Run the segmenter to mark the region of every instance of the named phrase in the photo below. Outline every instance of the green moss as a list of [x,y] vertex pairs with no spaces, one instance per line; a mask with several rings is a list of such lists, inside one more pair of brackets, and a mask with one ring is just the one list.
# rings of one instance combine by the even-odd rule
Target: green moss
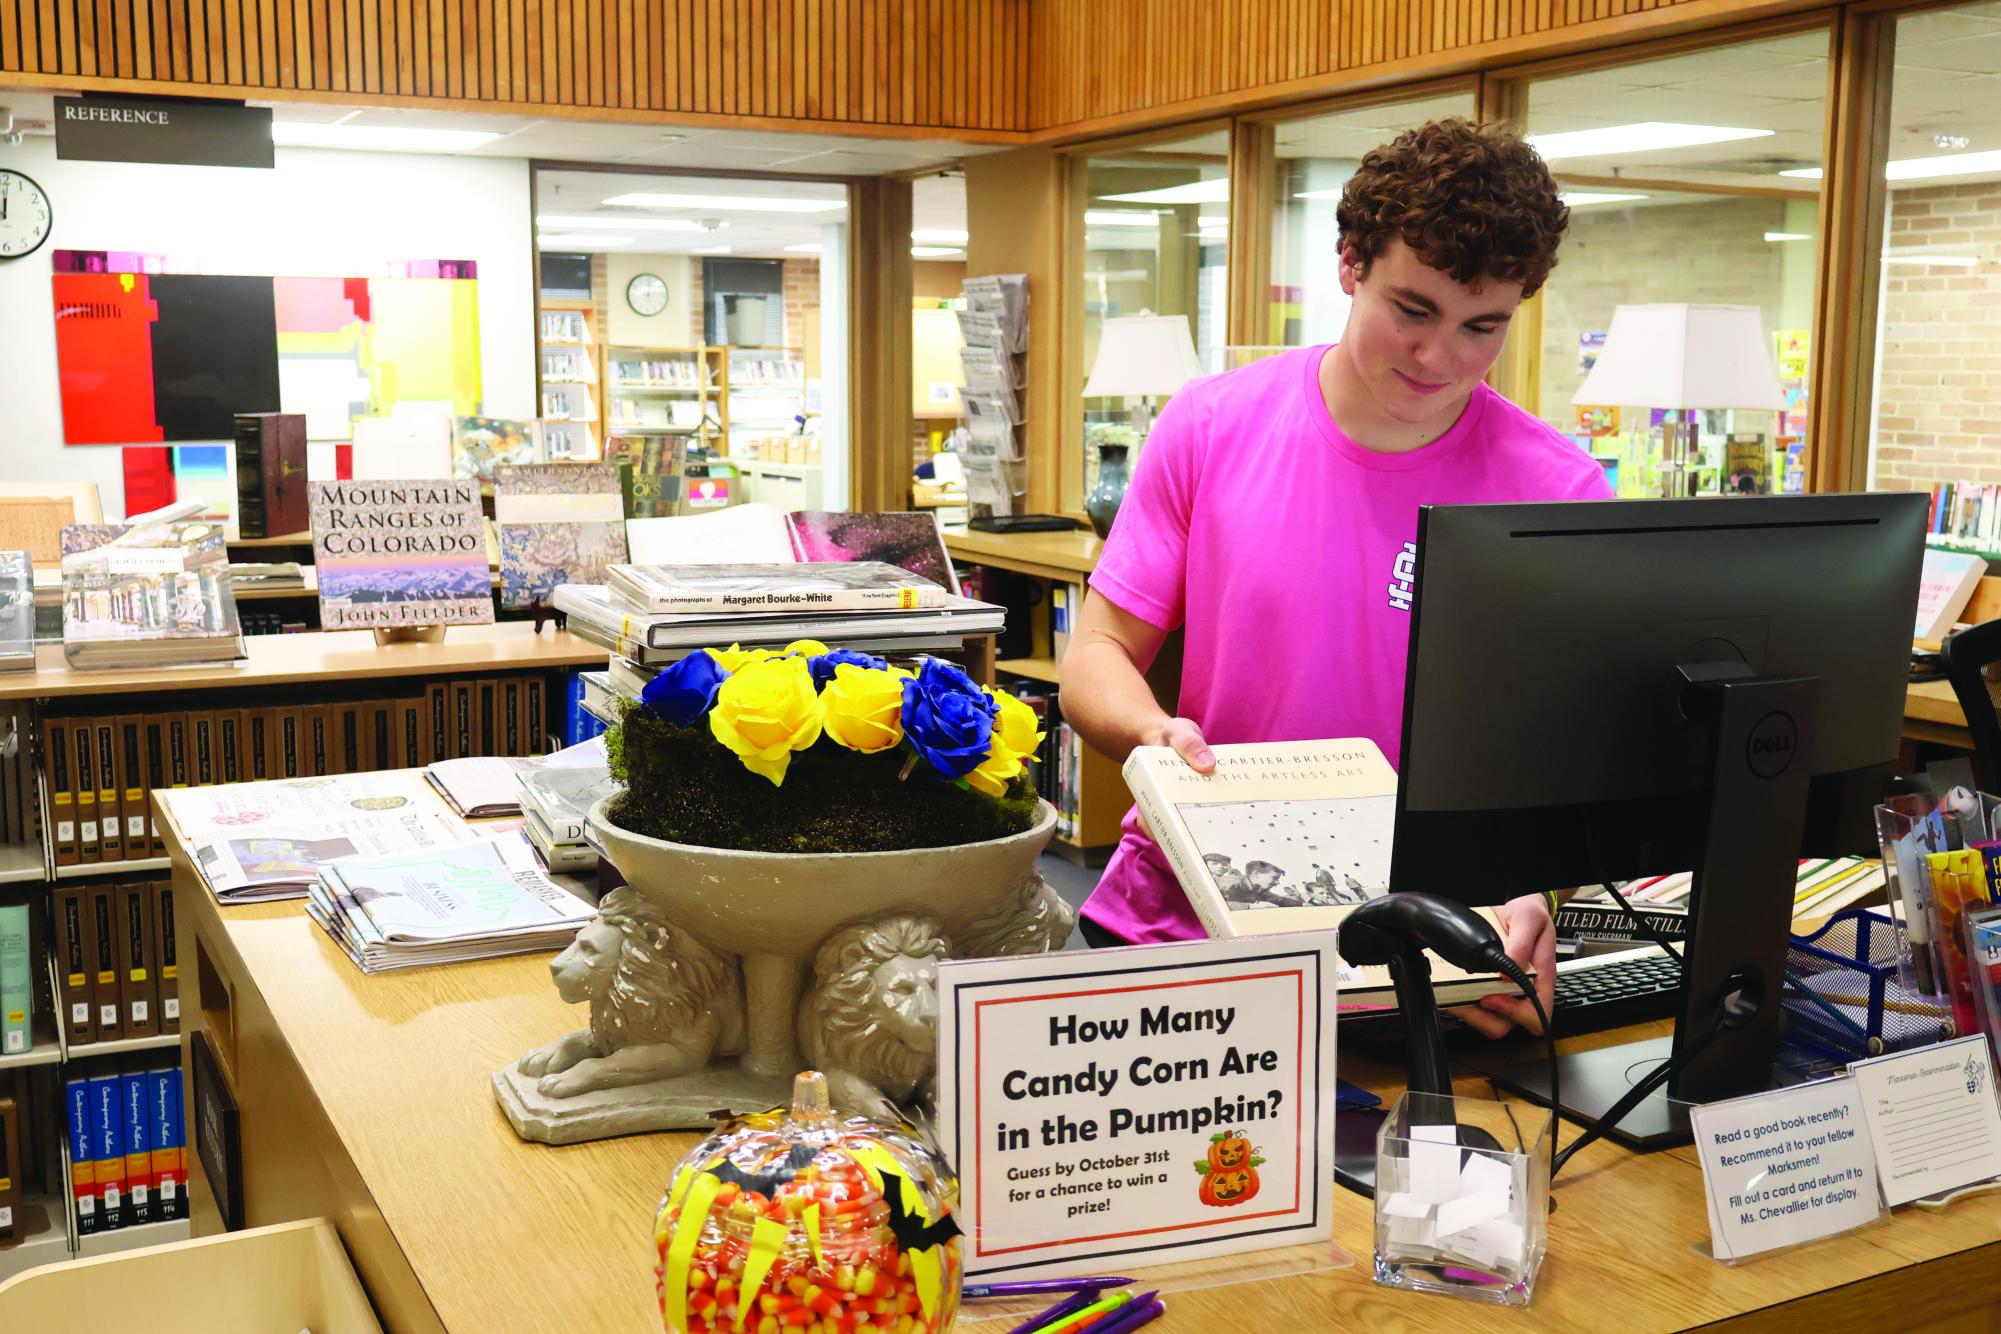
[[941,780],[920,763],[906,781],[898,777],[910,752],[905,747],[867,756],[825,740],[794,756],[782,786],[748,770],[704,728],[679,729],[640,709],[632,709],[609,735],[608,750],[627,788],[608,810],[613,821],[632,832],[669,841],[707,847],[776,852],[870,852],[941,846],[1002,838],[1029,829],[1036,819],[1037,795],[1024,774],[997,800]]

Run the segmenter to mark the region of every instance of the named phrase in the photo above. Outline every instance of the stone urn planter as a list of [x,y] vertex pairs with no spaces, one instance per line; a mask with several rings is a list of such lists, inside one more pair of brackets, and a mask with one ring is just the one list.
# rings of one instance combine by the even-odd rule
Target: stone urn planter
[[865,853],[774,853],[693,846],[642,836],[610,822],[607,798],[588,817],[589,838],[627,883],[603,896],[599,917],[551,964],[558,991],[567,1002],[590,1004],[590,1025],[538,1048],[492,1077],[498,1102],[523,1139],[569,1143],[640,1131],[707,1127],[716,1112],[745,1113],[783,1104],[795,1073],[809,1066],[826,1072],[837,1108],[889,1120],[925,1105],[935,1072],[936,964],[940,959],[1036,953],[1061,947],[1075,916],[1035,867],[1056,826],[1056,811],[1043,801],[1035,825],[1018,834],[977,843]]

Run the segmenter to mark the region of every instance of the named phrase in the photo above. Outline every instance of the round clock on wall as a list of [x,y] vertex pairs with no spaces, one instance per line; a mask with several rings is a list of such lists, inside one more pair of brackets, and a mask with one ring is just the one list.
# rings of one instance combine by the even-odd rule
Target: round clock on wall
[[631,309],[638,315],[649,317],[660,314],[666,307],[668,300],[668,289],[663,279],[651,273],[641,273],[634,276],[629,282],[626,289],[626,299]]
[[35,251],[48,239],[52,226],[52,210],[46,193],[32,178],[11,169],[0,168],[0,259],[20,258]]

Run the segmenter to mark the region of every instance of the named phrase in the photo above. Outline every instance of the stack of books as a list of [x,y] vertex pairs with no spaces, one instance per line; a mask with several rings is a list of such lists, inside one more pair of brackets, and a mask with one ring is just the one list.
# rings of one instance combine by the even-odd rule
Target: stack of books
[[162,667],[230,662],[246,657],[227,558],[223,525],[219,521],[189,520],[133,525],[66,525],[62,534],[62,577],[65,656],[72,670]]
[[365,974],[560,948],[596,915],[595,902],[579,882],[544,874],[526,840],[517,831],[494,840],[423,852],[340,859],[322,868],[310,891],[306,909]]
[[615,785],[603,763],[592,766],[548,766],[522,772],[518,775],[520,809],[524,818],[523,831],[544,866],[555,872],[581,872],[595,869],[598,854],[585,840],[585,821],[591,806],[613,792]]
[[71,1062],[64,1067],[72,1200],[77,1233],[87,1235],[190,1216],[186,1184],[186,1137],[181,1070],[171,1054]]

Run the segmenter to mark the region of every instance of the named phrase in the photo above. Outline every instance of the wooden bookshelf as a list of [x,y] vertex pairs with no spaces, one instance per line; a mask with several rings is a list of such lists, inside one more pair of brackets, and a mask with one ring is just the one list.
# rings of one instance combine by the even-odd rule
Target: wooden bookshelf
[[24,700],[219,688],[231,689],[406,676],[491,672],[508,673],[604,664],[606,651],[564,631],[548,629],[537,635],[531,622],[517,621],[490,625],[449,627],[442,642],[377,645],[369,630],[329,631],[247,637],[247,659],[233,666],[79,672],[67,669],[61,645],[46,645],[37,650],[37,670],[0,675],[0,700]]

